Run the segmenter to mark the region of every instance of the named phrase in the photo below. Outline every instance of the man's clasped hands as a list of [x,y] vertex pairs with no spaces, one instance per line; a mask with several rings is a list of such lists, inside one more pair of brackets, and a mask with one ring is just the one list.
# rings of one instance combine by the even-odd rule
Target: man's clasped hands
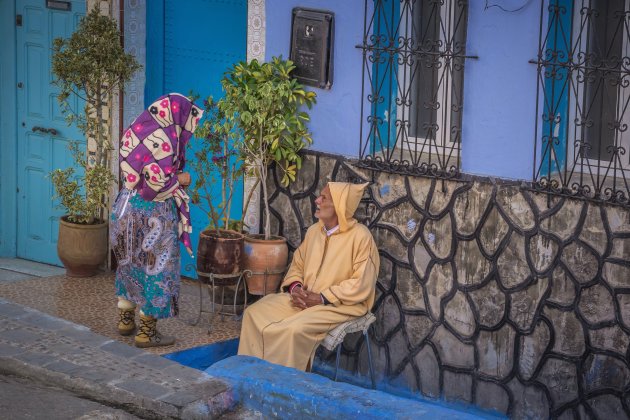
[[302,309],[306,309],[313,306],[323,304],[323,299],[321,294],[310,291],[307,286],[295,285],[297,286],[293,287],[290,294],[292,303],[293,306]]

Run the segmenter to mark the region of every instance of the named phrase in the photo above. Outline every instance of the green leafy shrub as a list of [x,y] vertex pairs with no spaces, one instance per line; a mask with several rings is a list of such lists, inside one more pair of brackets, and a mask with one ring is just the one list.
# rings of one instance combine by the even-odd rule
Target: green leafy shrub
[[56,194],[56,198],[60,198],[60,205],[67,210],[68,220],[73,223],[86,224],[97,223],[102,220],[101,212],[103,205],[103,197],[107,195],[110,187],[114,181],[114,177],[109,169],[102,165],[89,166],[84,153],[80,148],[78,143],[72,142],[71,147],[75,162],[81,166],[82,175],[78,176],[74,167],[70,167],[64,170],[58,169],[53,170],[50,175]]
[[[56,195],[68,213],[70,222],[93,223],[103,220],[108,204],[108,192],[115,179],[111,172],[109,160],[114,146],[108,124],[107,106],[114,92],[123,89],[124,85],[141,66],[132,55],[125,53],[120,42],[120,33],[116,22],[113,18],[101,15],[96,7],[82,18],[75,32],[67,39],[57,38],[53,41],[52,68],[54,77],[53,84],[59,87],[58,101],[69,125],[73,124],[89,139],[95,143],[94,155],[87,158],[80,150],[76,143],[71,146],[76,167],[63,170],[57,169],[50,174]],[[74,97],[83,106],[82,110],[73,109]]]
[[[209,224],[206,229],[214,229],[218,235],[218,229],[229,229],[241,231],[243,222],[230,219],[235,185],[242,176],[243,168],[236,142],[236,135],[216,101],[210,96],[204,102],[205,110],[203,120],[196,129],[195,134],[197,140],[194,144],[195,151],[188,163],[189,170],[196,176],[189,190],[193,204],[205,204],[201,208],[207,215]],[[188,149],[192,150],[193,142],[188,142]],[[212,186],[221,185],[218,189]]]
[[218,103],[218,108],[224,117],[223,132],[232,133],[238,137],[237,148],[249,175],[256,178],[262,188],[265,211],[264,238],[270,238],[270,218],[267,182],[269,166],[274,163],[280,172],[282,185],[286,186],[295,180],[297,170],[301,169],[301,158],[298,151],[312,143],[312,138],[305,124],[310,120],[308,113],[299,109],[305,104],[309,109],[316,101],[316,94],[305,89],[290,73],[296,68],[291,60],[284,60],[280,57],[273,57],[270,62],[260,63],[256,60],[238,63],[228,70],[221,82],[225,95]]

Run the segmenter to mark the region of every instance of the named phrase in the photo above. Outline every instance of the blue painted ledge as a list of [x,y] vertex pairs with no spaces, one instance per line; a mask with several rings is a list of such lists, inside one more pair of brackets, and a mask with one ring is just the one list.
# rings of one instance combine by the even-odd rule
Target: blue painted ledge
[[326,419],[348,416],[348,418],[375,419],[389,418],[402,419],[468,419],[496,418],[496,416],[483,414],[471,409],[475,412],[459,411],[442,405],[438,402],[426,402],[399,397],[376,390],[365,389],[341,382],[336,382],[324,377],[269,363],[256,358],[244,356],[232,356],[214,364],[204,371],[210,375],[224,379],[233,386],[236,398],[243,406],[260,411],[263,415],[284,418],[300,418],[304,417]]

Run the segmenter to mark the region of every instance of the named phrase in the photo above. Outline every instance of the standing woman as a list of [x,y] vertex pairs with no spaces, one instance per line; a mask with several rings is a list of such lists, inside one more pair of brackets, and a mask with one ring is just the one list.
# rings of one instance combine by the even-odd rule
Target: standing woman
[[116,281],[119,315],[118,330],[121,335],[131,335],[136,328],[135,319],[135,307],[140,305],[140,321],[135,338],[135,346],[140,347],[166,346],[173,344],[176,339],[158,333],[156,326],[157,320],[178,315],[178,299],[180,287],[180,265],[179,242],[183,243],[187,251],[192,255],[190,239],[191,228],[188,202],[189,198],[184,189],[190,182],[190,175],[184,172],[186,144],[193,135],[203,111],[182,94],[172,93],[160,98],[138,117],[125,132],[120,143],[119,159],[124,185],[113,205],[110,227],[110,243],[117,259]]

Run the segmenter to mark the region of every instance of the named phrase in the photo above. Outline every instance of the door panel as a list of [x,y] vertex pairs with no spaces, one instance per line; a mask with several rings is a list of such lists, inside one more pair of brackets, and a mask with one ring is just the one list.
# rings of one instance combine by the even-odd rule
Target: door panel
[[[18,190],[17,211],[17,257],[61,266],[56,250],[58,220],[63,212],[55,207],[57,203],[52,201],[53,189],[48,174],[55,168],[65,168],[74,164],[67,146],[70,140],[82,140],[82,134],[74,127],[67,127],[56,100],[57,89],[52,86],[51,62],[52,40],[57,37],[68,37],[76,27],[81,16],[85,14],[85,0],[72,1],[72,11],[63,11],[47,9],[44,2],[39,0],[17,0],[16,13],[22,14],[23,26],[17,27],[16,70],[18,76],[17,99],[17,184]],[[56,135],[36,129],[56,129]],[[75,99],[73,104],[74,110],[79,103]]]
[[[146,23],[150,34],[152,28],[164,30],[163,44],[163,54],[148,54],[147,72],[153,71],[161,76],[160,80],[147,79],[147,91],[157,96],[171,92],[177,92],[187,95],[191,90],[201,95],[202,99],[212,94],[217,99],[222,96],[220,81],[224,73],[232,64],[246,59],[247,27],[247,0],[190,0],[185,2],[173,0],[164,0],[163,5],[158,2],[147,2],[147,16],[156,16],[155,21]],[[192,244],[196,252],[199,233],[209,224],[205,213],[196,206],[191,204],[191,219],[193,227]],[[235,191],[232,206],[232,218],[240,218],[242,206],[242,181]],[[182,274],[192,277],[197,277],[193,269],[195,261],[190,258],[182,247]],[[194,149],[186,154],[191,157],[194,152],[195,138],[190,141]],[[147,96],[144,103],[150,103],[156,98]],[[150,9],[164,7],[163,14]],[[155,66],[162,66],[160,71],[150,70]],[[163,18],[163,23],[156,20]]]

